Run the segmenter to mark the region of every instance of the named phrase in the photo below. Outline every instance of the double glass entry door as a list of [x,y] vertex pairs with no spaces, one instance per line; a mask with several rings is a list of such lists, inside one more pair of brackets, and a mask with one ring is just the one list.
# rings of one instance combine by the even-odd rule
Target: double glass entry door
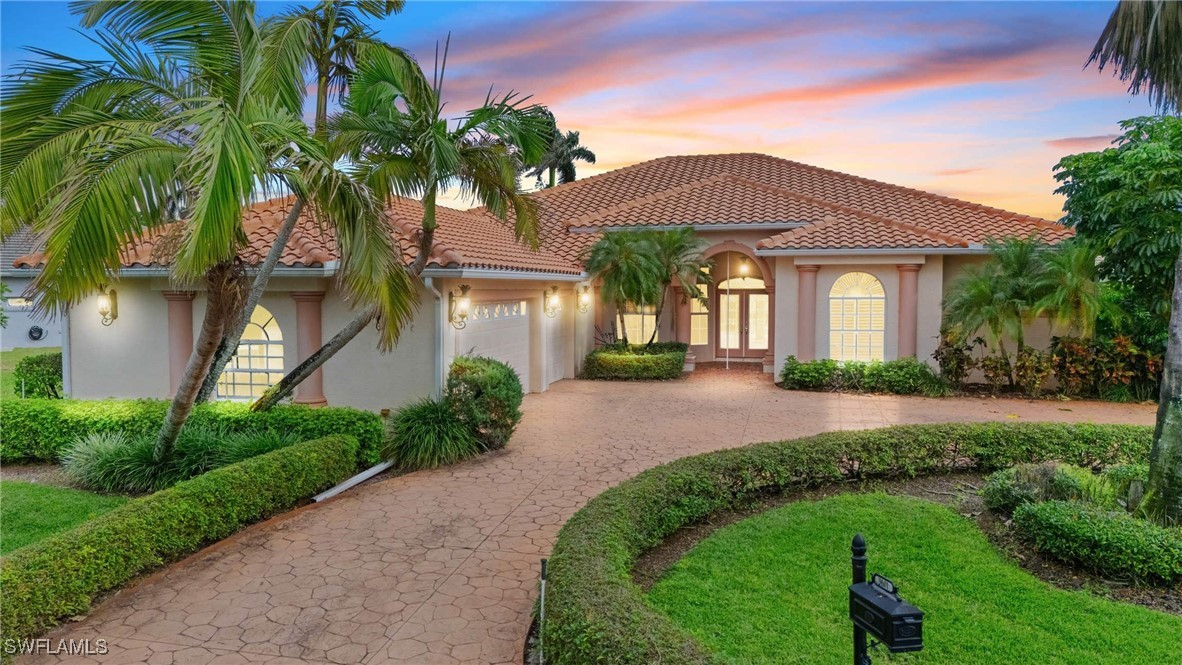
[[728,358],[762,358],[769,347],[769,295],[765,292],[731,290],[729,294],[721,289],[718,294],[717,321],[718,340],[716,356],[719,361]]

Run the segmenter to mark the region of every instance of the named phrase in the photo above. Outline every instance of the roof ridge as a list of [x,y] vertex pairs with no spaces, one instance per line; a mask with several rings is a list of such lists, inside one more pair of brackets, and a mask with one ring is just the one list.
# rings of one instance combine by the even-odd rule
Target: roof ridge
[[675,186],[636,198],[583,214],[564,223],[566,228],[577,226],[590,220],[637,207],[646,204],[666,199],[677,194],[688,192],[703,186],[724,180],[731,174],[719,173]]
[[1051,220],[969,201],[916,188],[887,182],[832,169],[817,166],[777,156],[760,153],[739,153],[782,162],[810,170],[827,173],[849,179],[919,196],[921,198],[951,203],[960,207],[990,212],[1007,216],[1014,219],[1031,221],[1039,225],[1054,228],[1059,228],[1063,225]]

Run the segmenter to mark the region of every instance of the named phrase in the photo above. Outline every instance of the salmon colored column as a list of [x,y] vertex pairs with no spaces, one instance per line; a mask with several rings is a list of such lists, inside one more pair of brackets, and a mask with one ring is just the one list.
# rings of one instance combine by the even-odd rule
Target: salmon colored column
[[899,293],[898,358],[915,357],[917,353],[918,277],[918,272],[922,266],[913,264],[903,264],[897,266],[899,277]]
[[[302,362],[322,347],[322,320],[321,305],[324,295],[322,291],[293,291],[290,296],[296,302],[297,334],[297,353],[299,362]],[[327,405],[327,400],[323,393],[323,376],[322,369],[318,369],[295,388],[294,403],[317,407]]]
[[816,341],[816,324],[817,308],[816,295],[817,273],[820,266],[814,265],[797,265],[798,277],[797,358],[802,361],[811,361],[815,359]]
[[676,341],[687,344],[687,352],[684,367],[685,371],[693,371],[696,361],[695,355],[688,347],[691,341],[691,319],[690,304],[685,291],[679,286],[673,286],[672,290],[676,316],[675,321],[675,337]]
[[775,285],[774,283],[765,284],[765,290],[768,295],[768,347],[762,361],[765,372],[775,373],[775,324],[776,318],[775,314],[776,308]]
[[161,293],[167,302],[169,365],[169,398],[173,397],[184,375],[185,369],[192,353],[194,344],[193,333],[193,310],[192,305],[195,295],[193,291],[165,291]]

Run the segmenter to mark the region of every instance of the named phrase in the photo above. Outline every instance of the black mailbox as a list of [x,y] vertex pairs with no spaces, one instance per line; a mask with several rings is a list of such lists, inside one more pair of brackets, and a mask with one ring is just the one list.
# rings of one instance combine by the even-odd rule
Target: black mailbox
[[850,585],[849,610],[851,620],[869,635],[883,644],[892,653],[918,651],[923,648],[922,633],[923,612],[900,598],[893,583],[879,575],[874,575],[870,582],[861,582]]

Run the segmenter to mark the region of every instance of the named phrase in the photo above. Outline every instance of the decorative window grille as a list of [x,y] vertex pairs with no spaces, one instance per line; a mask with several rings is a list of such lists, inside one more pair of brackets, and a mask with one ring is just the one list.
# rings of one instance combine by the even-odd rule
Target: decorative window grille
[[884,359],[885,305],[885,293],[881,282],[872,275],[862,272],[853,272],[842,275],[836,282],[829,293],[830,331],[830,358],[840,361],[880,361]]
[[280,327],[271,313],[261,306],[256,306],[239,344],[236,355],[230,360],[218,382],[217,393],[220,399],[235,401],[250,401],[262,395],[265,390],[284,377],[284,352]]

